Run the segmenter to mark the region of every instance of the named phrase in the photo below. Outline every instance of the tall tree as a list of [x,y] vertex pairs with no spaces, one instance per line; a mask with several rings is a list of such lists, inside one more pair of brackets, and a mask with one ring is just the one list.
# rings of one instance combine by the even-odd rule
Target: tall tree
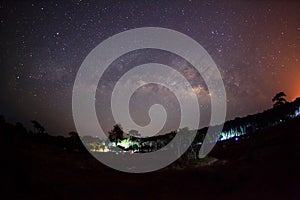
[[273,97],[272,102],[274,103],[273,106],[274,107],[276,107],[284,104],[287,103],[287,100],[285,99],[286,95],[284,92],[280,92],[278,93]]
[[41,134],[46,134],[45,129],[38,121],[34,120],[32,120],[31,123],[33,124],[34,128],[36,131],[36,133]]
[[109,132],[109,138],[111,142],[115,142],[115,143],[117,147],[118,140],[123,138],[123,132],[122,128],[120,124],[115,124],[117,125],[114,125],[112,130],[110,131]]

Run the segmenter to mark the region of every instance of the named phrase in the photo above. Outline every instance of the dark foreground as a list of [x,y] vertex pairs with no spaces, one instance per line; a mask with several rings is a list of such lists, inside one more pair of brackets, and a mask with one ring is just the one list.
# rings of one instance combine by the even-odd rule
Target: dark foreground
[[189,163],[184,165],[177,163],[159,171],[145,174],[129,174],[116,171],[107,167],[100,163],[87,153],[66,150],[52,145],[23,142],[16,144],[5,144],[1,146],[1,187],[3,199],[134,199],[244,199],[300,199],[300,118],[256,134],[246,140],[237,142],[233,141],[217,145],[210,156],[220,161],[214,162],[198,161],[194,163]]

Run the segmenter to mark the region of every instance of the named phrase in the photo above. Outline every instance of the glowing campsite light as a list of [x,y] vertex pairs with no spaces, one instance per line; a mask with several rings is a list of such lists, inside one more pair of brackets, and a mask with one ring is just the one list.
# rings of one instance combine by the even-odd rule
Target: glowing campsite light
[[132,141],[131,142],[130,138],[126,138],[128,139],[124,139],[119,142],[118,141],[118,146],[120,146],[126,149],[127,149],[131,146],[136,145],[138,145],[138,142]]
[[295,117],[296,117],[300,116],[300,108],[299,106],[298,110],[295,111]]
[[228,130],[230,131],[221,132],[220,137],[218,141],[222,141],[227,140],[234,137],[238,137],[242,135],[246,134],[246,128],[242,126],[240,126],[238,130],[238,128],[232,129]]

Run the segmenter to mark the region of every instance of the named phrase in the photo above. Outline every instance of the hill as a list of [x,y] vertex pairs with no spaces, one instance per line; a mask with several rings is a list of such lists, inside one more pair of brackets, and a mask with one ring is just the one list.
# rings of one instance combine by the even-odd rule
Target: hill
[[130,199],[134,198],[151,199],[155,198],[166,199],[172,198],[177,199],[203,198],[210,199],[251,199],[255,198],[264,199],[299,199],[300,195],[299,189],[300,183],[300,117],[295,117],[270,127],[259,130],[237,141],[233,138],[225,141],[219,141],[207,159],[193,161],[182,164],[180,160],[168,167],[159,171],[145,174],[129,174],[116,171],[105,166],[97,161],[87,152],[75,146],[71,146],[74,137],[66,138],[47,136],[24,136],[20,128],[6,123],[1,123],[1,134],[5,135],[2,131],[7,130],[14,137],[6,137],[5,141],[1,139],[1,187],[4,195],[9,195],[10,199],[18,198],[27,199],[82,199],[97,198]]

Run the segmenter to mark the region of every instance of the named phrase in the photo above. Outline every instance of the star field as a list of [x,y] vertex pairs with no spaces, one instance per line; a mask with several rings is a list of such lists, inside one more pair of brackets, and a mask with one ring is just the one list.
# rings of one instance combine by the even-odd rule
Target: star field
[[[201,1],[86,1],[82,0],[70,1],[55,1],[51,0],[38,2],[32,1],[1,1],[0,8],[1,37],[0,42],[1,53],[0,62],[0,113],[13,121],[21,121],[26,123],[31,119],[37,119],[43,124],[48,132],[54,134],[65,134],[74,129],[71,102],[72,89],[76,74],[81,64],[90,51],[107,38],[122,31],[140,27],[163,27],[176,30],[190,36],[202,45],[209,53],[217,64],[224,80],[228,101],[228,119],[253,113],[259,112],[272,106],[271,99],[277,91],[284,91],[288,96],[288,100],[292,100],[300,95],[300,3],[296,1],[247,1],[243,2]],[[169,64],[184,65],[184,63],[169,55],[148,52],[148,56],[140,53],[134,53],[119,59],[112,65],[112,69],[107,73],[104,86],[99,86],[97,97],[99,101],[99,113],[105,110],[101,105],[101,95],[105,96],[107,91],[100,89],[104,87],[109,88],[122,72],[137,59],[142,60],[147,59],[149,55]],[[196,79],[193,71],[188,67],[181,70],[186,76],[190,76],[193,86],[198,89],[205,88],[200,79]],[[110,125],[108,121],[107,130]]]

